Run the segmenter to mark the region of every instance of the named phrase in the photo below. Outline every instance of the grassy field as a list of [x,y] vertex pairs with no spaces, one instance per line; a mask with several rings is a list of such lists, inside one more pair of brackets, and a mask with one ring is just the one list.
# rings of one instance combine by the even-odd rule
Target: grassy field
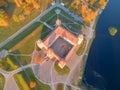
[[31,54],[33,52],[35,45],[36,39],[37,41],[40,37],[40,39],[45,39],[46,37],[51,31],[48,30],[48,28],[42,25],[41,25],[37,27],[35,31],[34,29],[34,32],[33,32],[25,38],[22,40],[15,46],[9,50],[10,52],[18,54]]
[[56,89],[57,90],[63,90],[64,86],[64,84],[57,84]]
[[[44,84],[37,80],[37,78],[35,77],[31,68],[28,68],[14,75],[14,77],[20,89],[21,90],[51,90],[49,86]],[[30,82],[32,82],[33,80],[36,84],[37,85],[33,88],[30,88]]]
[[78,56],[82,55],[85,49],[86,45],[86,40],[83,40],[80,46],[76,52],[76,53]]
[[22,40],[36,29],[40,24],[41,23],[35,23],[32,25],[24,31],[18,35],[18,36],[13,39],[8,43],[4,46],[3,45],[2,49],[9,49],[13,47]]
[[55,63],[54,67],[56,71],[59,75],[67,75],[70,71],[69,67],[66,66],[62,69],[59,67],[57,63]]
[[[18,53],[18,51],[23,54],[31,54],[32,53],[34,49],[35,43],[36,40],[39,39],[39,36],[42,30],[43,25],[39,25],[37,28],[33,29],[34,31],[28,35],[17,44],[8,51],[15,53]],[[31,27],[30,29],[32,30]]]
[[5,80],[4,76],[1,74],[0,75],[0,90],[3,90],[4,86]]
[[[48,28],[44,26],[39,23],[36,23],[34,24],[30,27],[24,31],[24,32],[19,35],[14,39],[7,44],[2,48],[10,50],[9,51],[9,53],[14,54],[31,54],[33,52],[36,40],[40,39],[38,38],[45,39],[45,37],[52,31],[48,30]],[[9,71],[13,70],[19,67],[30,63],[31,61],[31,57],[29,56],[20,56],[10,55],[10,58],[9,63],[7,59],[6,59],[7,57],[1,60],[0,67],[4,69],[5,70]],[[16,68],[12,68],[15,67],[16,67]]]
[[15,65],[16,63],[19,67],[25,65],[29,64],[31,61],[31,57],[29,56],[13,56],[11,55],[10,57],[14,63]]
[[0,68],[1,68],[7,71],[11,71],[16,69],[21,66],[29,64],[31,61],[31,57],[27,56],[10,56],[12,55],[8,56],[2,59],[0,59]]
[[31,21],[36,17],[39,15],[40,15],[41,12],[45,11],[48,6],[53,0],[40,0],[40,4],[39,2],[40,6],[40,9],[38,10],[33,10],[30,15],[26,16],[26,19],[22,22],[17,22],[19,23],[14,22],[13,18],[12,20],[12,15],[18,15],[23,13],[23,10],[21,8],[17,8],[14,4],[9,3],[8,8],[6,10],[10,17],[10,22],[8,27],[0,27],[0,43],[5,40],[20,29],[21,28],[27,24]]
[[17,69],[18,67],[17,61],[16,64],[13,62],[13,58],[12,60],[11,58],[7,56],[6,58],[0,59],[0,68],[1,68],[7,71],[11,71]]

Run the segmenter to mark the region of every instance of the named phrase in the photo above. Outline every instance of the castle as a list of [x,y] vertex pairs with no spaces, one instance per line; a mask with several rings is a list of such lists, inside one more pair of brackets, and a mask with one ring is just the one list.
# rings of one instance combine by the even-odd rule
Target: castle
[[66,65],[66,63],[70,58],[74,51],[77,45],[80,45],[84,38],[83,34],[81,34],[77,36],[67,30],[63,27],[61,26],[61,22],[58,18],[58,20],[56,20],[56,25],[57,25],[56,27],[48,36],[44,41],[40,40],[37,41],[37,43],[38,47],[42,50],[40,51],[46,55],[51,59],[53,58],[58,61],[58,65],[62,68]]

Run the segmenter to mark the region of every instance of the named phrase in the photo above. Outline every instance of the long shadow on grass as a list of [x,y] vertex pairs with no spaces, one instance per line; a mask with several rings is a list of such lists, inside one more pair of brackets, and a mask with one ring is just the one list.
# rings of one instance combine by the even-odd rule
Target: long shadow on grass
[[8,14],[10,18],[11,18],[13,14],[16,7],[15,3],[8,3],[8,5],[5,9],[5,10]]
[[34,31],[34,30],[41,24],[37,22],[33,24],[31,26],[25,30],[12,40],[4,46],[3,45],[2,49],[7,49],[8,50],[12,48],[13,47],[22,40]]

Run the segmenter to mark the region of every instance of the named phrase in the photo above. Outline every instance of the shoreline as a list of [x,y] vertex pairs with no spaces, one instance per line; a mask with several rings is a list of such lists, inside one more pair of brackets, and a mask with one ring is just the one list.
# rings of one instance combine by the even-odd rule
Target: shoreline
[[[99,13],[95,19],[94,23],[92,27],[93,33],[92,37],[89,39],[85,52],[85,54],[83,56],[83,66],[80,72],[82,71],[82,75],[80,75],[82,79],[77,83],[81,82],[80,83],[80,86],[77,86],[81,88],[83,86],[83,87],[88,87],[88,84],[86,84],[83,82],[84,78],[84,74],[87,62],[88,57],[90,50],[91,47],[94,40],[96,36],[95,32],[96,30],[95,29],[99,18],[102,12],[103,11],[99,11]],[[84,86],[82,85],[84,84]],[[90,27],[89,26],[89,28],[90,28]]]

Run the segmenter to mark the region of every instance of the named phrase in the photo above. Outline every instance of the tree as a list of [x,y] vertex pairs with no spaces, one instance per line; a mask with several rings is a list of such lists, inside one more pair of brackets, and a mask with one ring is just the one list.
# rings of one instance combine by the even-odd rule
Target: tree
[[39,9],[40,8],[39,4],[35,1],[32,1],[32,3],[35,9]]
[[31,81],[30,84],[30,88],[32,88],[36,87],[36,82],[35,81]]
[[118,31],[117,28],[113,27],[109,27],[109,33],[111,36],[115,36]]
[[4,0],[0,0],[0,7],[7,7],[7,2]]
[[75,9],[79,9],[78,8],[80,4],[80,0],[75,0],[71,3],[71,7]]
[[0,26],[8,26],[9,22],[9,17],[6,12],[2,9],[0,9]]
[[19,22],[20,21],[18,16],[17,15],[13,15],[13,19],[15,22]]

